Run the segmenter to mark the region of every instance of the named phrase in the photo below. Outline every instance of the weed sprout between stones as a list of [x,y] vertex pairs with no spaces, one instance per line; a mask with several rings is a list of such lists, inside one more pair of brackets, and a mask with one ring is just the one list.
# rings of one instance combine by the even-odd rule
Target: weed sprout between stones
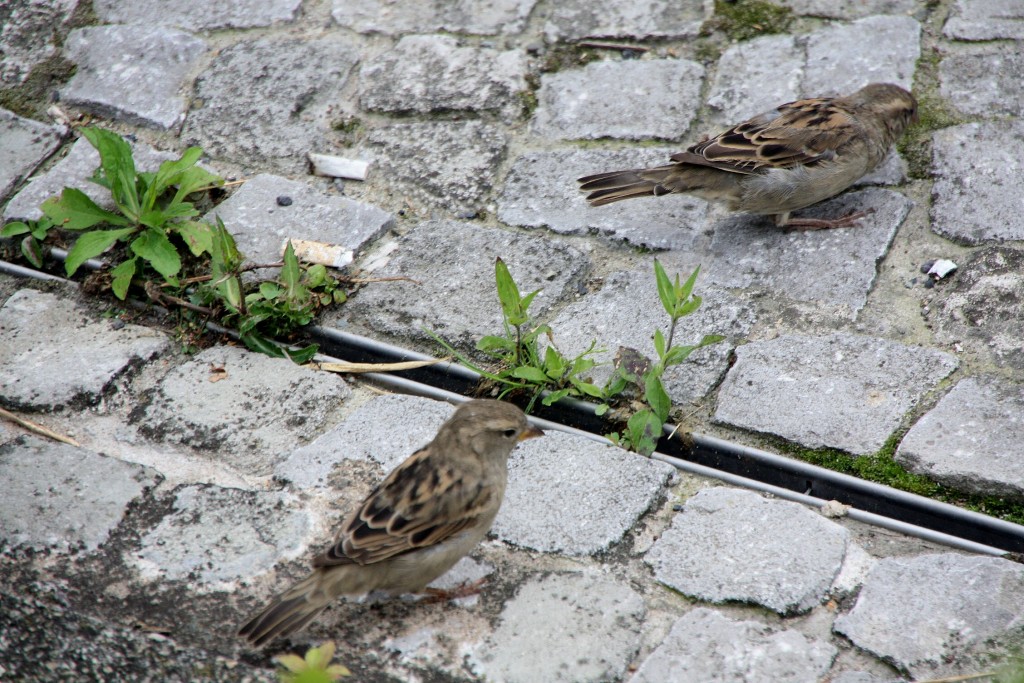
[[635,396],[632,406],[640,405],[624,422],[624,428],[606,435],[616,444],[646,455],[653,453],[672,406],[661,379],[667,368],[685,361],[694,350],[722,340],[720,335],[706,335],[700,342],[690,345],[676,345],[674,341],[678,320],[698,310],[703,300],[692,292],[700,269],[696,268],[686,281],[681,283],[678,275],[672,280],[656,259],[654,268],[659,298],[671,321],[667,336],[659,329],[655,330],[654,343],[657,359],[652,362],[634,349],[620,348],[611,378],[602,386],[595,384],[587,374],[599,363],[592,358],[602,351],[593,340],[586,350],[571,359],[557,349],[551,327],[545,324],[532,324],[528,309],[539,289],[522,296],[503,259],[495,261],[495,282],[502,313],[504,334],[483,336],[475,348],[495,360],[498,369],[492,372],[482,368],[431,331],[426,331],[453,356],[498,389],[499,399],[515,393],[526,396],[526,411],[531,412],[539,398],[546,407],[564,397],[591,398],[600,402],[594,411],[600,416]]
[[[203,150],[190,146],[179,159],[164,161],[156,172],[138,172],[129,143],[121,136],[100,128],[82,127],[81,134],[99,152],[101,163],[89,180],[109,190],[116,208],[105,210],[80,189],[65,187],[59,196],[49,198],[41,204],[42,218],[34,221],[13,221],[0,229],[0,237],[21,238],[19,248],[24,258],[36,268],[43,268],[46,243],[62,241],[70,232],[78,234],[63,263],[67,277],[73,276],[86,261],[103,255],[115,265],[86,279],[90,289],[110,289],[118,299],[125,300],[131,285],[139,286],[154,303],[181,309],[186,315],[204,322],[213,319],[238,328],[242,340],[250,349],[277,357],[287,357],[304,364],[318,351],[315,344],[294,351],[270,341],[274,337],[286,336],[310,322],[321,307],[343,303],[347,297],[339,279],[329,274],[323,265],[301,266],[289,242],[281,264],[245,265],[233,238],[218,217],[216,224],[195,219],[200,213],[194,203],[209,200],[204,193],[223,186],[225,180],[197,165]],[[280,266],[278,278],[257,282],[246,295],[239,276],[243,271]]]

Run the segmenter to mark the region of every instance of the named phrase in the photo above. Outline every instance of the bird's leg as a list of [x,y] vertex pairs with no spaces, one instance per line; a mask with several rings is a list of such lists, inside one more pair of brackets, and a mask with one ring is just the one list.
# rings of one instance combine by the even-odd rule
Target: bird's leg
[[874,212],[874,207],[866,210],[853,212],[845,216],[835,219],[792,218],[788,218],[788,214],[780,214],[776,219],[776,224],[780,227],[801,231],[849,227],[853,227],[858,220]]
[[444,602],[455,599],[467,597],[478,594],[486,582],[486,577],[473,582],[466,581],[451,589],[426,588],[423,592],[427,597],[423,600],[427,604],[431,604],[440,602]]

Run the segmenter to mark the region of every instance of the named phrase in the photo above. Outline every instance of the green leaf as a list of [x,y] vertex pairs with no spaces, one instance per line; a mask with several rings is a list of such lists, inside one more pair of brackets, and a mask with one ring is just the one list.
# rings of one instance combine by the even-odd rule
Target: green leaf
[[335,304],[341,304],[347,301],[348,296],[341,288],[333,290],[332,297]]
[[212,237],[211,244],[211,254],[215,263],[220,263],[226,270],[233,271],[241,265],[243,258],[237,248],[234,238],[224,225],[223,221],[217,216],[215,225],[211,226]]
[[542,385],[548,384],[550,381],[547,375],[539,368],[528,366],[521,366],[513,369],[510,374],[515,378]]
[[28,224],[20,221],[14,221],[5,225],[0,231],[0,237],[12,237],[28,233],[32,230]]
[[303,281],[306,286],[313,289],[317,288],[325,284],[328,280],[326,268],[323,264],[313,264],[305,270]]
[[667,313],[671,316],[675,309],[675,290],[671,281],[659,261],[655,258],[654,265],[655,275],[658,293],[662,304]]
[[150,263],[167,281],[171,281],[181,268],[181,261],[176,249],[169,240],[164,232],[153,228],[149,228],[131,242],[131,250],[136,254]]
[[541,289],[537,289],[523,297],[520,303],[520,309],[521,313],[525,316],[527,314],[529,306],[530,306],[534,298],[540,293]]
[[318,352],[318,344],[311,344],[302,348],[293,350],[286,347],[283,350],[287,357],[297,364],[302,365],[309,362]]
[[548,394],[542,401],[542,405],[549,406],[568,395],[571,391],[568,387]]
[[177,181],[178,189],[171,203],[176,203],[180,202],[187,196],[192,193],[204,188],[221,186],[224,182],[223,178],[202,168],[197,166],[193,166],[183,172]]
[[596,416],[600,417],[607,413],[610,408],[609,404],[601,404],[596,407],[594,412]]
[[574,386],[583,393],[594,398],[603,399],[605,398],[605,392],[600,387],[588,382],[573,382]]
[[514,341],[505,338],[492,335],[488,335],[481,338],[476,345],[477,350],[486,352],[505,351],[511,351],[515,345]]
[[286,290],[286,298],[292,302],[304,302],[308,297],[305,289],[301,284],[301,272],[297,258],[290,240],[287,243],[283,259],[284,264],[280,273],[280,279]]
[[[683,303],[688,303],[691,294],[701,267],[698,265],[684,284],[680,287],[676,284],[676,295],[675,297],[677,305]],[[699,300],[694,308],[699,307]],[[686,313],[675,316],[680,317]],[[678,283],[678,275],[677,280]]]
[[[203,152],[199,147],[189,147],[179,159],[164,161],[153,178],[150,182],[143,200],[142,206],[144,211],[152,208],[155,204],[156,199],[160,197],[170,186],[179,184],[182,176],[186,170],[195,165]],[[178,203],[175,200],[172,204]]]
[[550,345],[545,348],[544,368],[547,375],[553,379],[557,379],[563,376],[567,367],[566,359],[556,350],[554,346]]
[[665,339],[663,334],[660,329],[656,329],[654,336],[654,342],[655,348],[658,358],[664,360],[665,356]]
[[125,299],[132,279],[136,273],[137,267],[137,258],[132,258],[120,264],[111,271],[112,279],[111,288],[117,298],[123,300]]
[[284,350],[259,332],[252,331],[247,333],[240,333],[240,337],[246,347],[253,351],[277,358],[285,358]]
[[114,230],[100,230],[92,231],[82,234],[69,251],[65,259],[65,269],[68,276],[72,276],[85,261],[101,254],[118,240],[128,236],[135,232],[135,228],[123,228]]
[[627,423],[627,431],[630,442],[635,451],[645,456],[649,456],[656,450],[657,441],[660,436],[663,424],[653,412],[648,410],[642,410],[630,417]]
[[95,127],[81,128],[82,133],[100,154],[103,175],[116,203],[129,218],[136,220],[142,211],[137,192],[135,167],[130,146],[125,140],[115,133]]
[[652,372],[645,375],[645,400],[662,423],[666,421],[671,407],[671,401],[664,388],[659,376]]
[[38,240],[43,241],[46,237],[49,231],[54,226],[48,217],[43,216],[38,220],[33,222],[31,233]]
[[176,223],[170,228],[179,235],[189,248],[192,254],[198,257],[205,253],[211,253],[212,249],[213,235],[213,231],[212,226],[208,223],[200,221],[183,221],[185,222]]
[[40,207],[43,212],[55,225],[68,230],[82,230],[101,223],[106,223],[118,226],[126,226],[132,224],[122,216],[105,210],[100,207],[81,190],[65,187],[59,197],[52,197],[43,202]]
[[673,346],[663,361],[666,368],[673,365],[681,363],[686,360],[691,353],[698,347],[691,345],[684,345],[680,346]]
[[522,317],[520,307],[521,300],[518,288],[503,260],[499,256],[495,262],[495,275],[497,292],[504,316],[513,325],[520,325],[526,321],[514,322]]
[[22,253],[28,262],[36,268],[41,269],[43,265],[43,255],[40,243],[38,239],[31,235],[27,235],[21,242],[21,249]]
[[260,282],[259,291],[263,298],[269,300],[277,298],[280,293],[281,293],[282,289],[278,284],[270,281],[266,281],[261,283]]

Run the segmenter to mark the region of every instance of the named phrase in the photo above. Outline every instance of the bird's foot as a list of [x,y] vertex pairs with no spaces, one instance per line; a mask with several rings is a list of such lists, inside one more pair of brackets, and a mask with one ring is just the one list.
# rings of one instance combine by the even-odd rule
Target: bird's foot
[[859,219],[863,218],[875,212],[875,208],[870,208],[866,210],[854,212],[840,218],[834,219],[790,218],[779,226],[790,230],[803,231],[849,227],[853,227]]
[[486,582],[486,577],[473,582],[467,581],[460,584],[451,589],[426,588],[423,592],[427,597],[423,600],[427,604],[433,604],[471,596],[479,593]]

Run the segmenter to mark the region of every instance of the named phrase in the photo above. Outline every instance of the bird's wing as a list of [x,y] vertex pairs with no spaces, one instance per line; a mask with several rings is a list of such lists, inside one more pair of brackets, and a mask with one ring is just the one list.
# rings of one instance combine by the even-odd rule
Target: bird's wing
[[800,100],[786,104],[739,124],[715,137],[695,144],[686,151],[671,156],[672,161],[712,167],[736,173],[751,174],[763,172],[772,168],[788,168],[800,165],[808,165],[833,158],[836,151],[858,133],[858,126],[848,112],[834,105],[834,100],[822,98]]
[[320,567],[354,563],[363,565],[375,563],[413,550],[434,545],[473,525],[480,517],[494,510],[492,492],[479,485],[469,485],[454,469],[431,461],[435,457],[427,447],[416,452],[386,478],[344,522],[334,545],[313,560],[314,567]]

